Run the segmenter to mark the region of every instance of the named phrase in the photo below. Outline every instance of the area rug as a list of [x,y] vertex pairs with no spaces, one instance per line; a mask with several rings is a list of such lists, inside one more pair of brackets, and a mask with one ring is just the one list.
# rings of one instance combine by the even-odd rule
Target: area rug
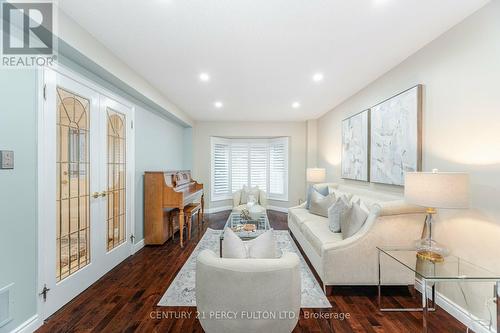
[[[219,241],[222,230],[216,230],[208,228],[204,235],[187,261],[177,275],[159,302],[157,306],[196,306],[195,287],[195,281],[196,259],[199,253],[205,249],[209,249],[219,255]],[[300,252],[287,230],[274,230],[274,236],[280,253],[289,252],[295,253],[299,256],[300,260],[302,290],[301,303],[301,308],[330,308],[331,305]]]

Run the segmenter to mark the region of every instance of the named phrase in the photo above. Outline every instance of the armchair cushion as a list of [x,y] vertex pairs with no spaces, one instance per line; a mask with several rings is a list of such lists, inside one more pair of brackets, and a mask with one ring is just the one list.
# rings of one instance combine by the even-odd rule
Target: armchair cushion
[[254,239],[249,241],[244,241],[233,232],[230,228],[226,228],[224,232],[224,237],[222,247],[222,258],[245,259],[245,258],[266,259],[271,259],[276,258],[276,246],[272,230],[268,230]]
[[249,187],[245,185],[244,184],[242,191],[241,190],[240,204],[246,204],[249,200],[250,196],[252,196],[255,198],[256,202],[259,202],[259,197],[260,191],[258,187],[257,186],[253,187]]

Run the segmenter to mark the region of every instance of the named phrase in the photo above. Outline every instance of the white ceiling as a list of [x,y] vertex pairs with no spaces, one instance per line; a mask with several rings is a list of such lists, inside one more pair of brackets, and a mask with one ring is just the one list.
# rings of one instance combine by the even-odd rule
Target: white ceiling
[[[196,120],[302,120],[316,118],[331,109],[482,6],[488,0],[157,0],[140,1],[135,0],[62,0],[60,4],[61,8],[139,74],[155,86],[171,101]],[[312,75],[317,72],[324,73],[324,79],[320,84],[313,82]],[[210,82],[202,83],[198,77],[202,71],[211,75]],[[214,101],[222,101],[224,105],[220,110],[214,107]],[[302,107],[295,109],[290,105],[297,100]]]

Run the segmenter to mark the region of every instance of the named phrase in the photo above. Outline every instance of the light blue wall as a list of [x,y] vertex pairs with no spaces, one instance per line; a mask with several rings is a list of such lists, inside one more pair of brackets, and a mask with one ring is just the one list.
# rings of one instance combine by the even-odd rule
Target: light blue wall
[[[0,149],[15,150],[15,170],[0,170],[0,288],[14,282],[12,293],[14,304],[12,310],[13,321],[0,328],[0,333],[9,332],[36,314],[37,290],[37,209],[36,205],[37,173],[37,79],[35,70],[17,69],[0,69]],[[136,99],[107,80],[109,75],[91,68],[86,68],[60,55],[60,63],[125,98],[136,105],[136,119],[135,123],[136,137],[135,147],[136,151],[135,208],[135,230],[136,242],[143,238],[143,170],[184,169],[184,149],[185,127],[175,120],[163,115],[161,111]]]
[[189,127],[188,128],[184,128],[184,141],[183,164],[183,168],[187,170],[192,170],[193,162],[193,128]]
[[135,184],[135,230],[136,242],[144,238],[144,198],[143,177],[144,171],[160,171],[180,169],[184,168],[183,157],[184,159],[184,128],[141,108],[136,108],[135,142],[136,146],[135,157],[135,167],[136,171]]
[[0,150],[13,150],[15,154],[15,168],[11,170],[0,170],[0,288],[14,282],[12,290],[13,303],[12,312],[13,321],[0,328],[0,332],[8,332],[18,326],[36,313],[36,262],[37,254],[36,201],[37,159],[36,146],[37,128],[36,123],[37,101],[36,74],[35,70],[17,69],[0,69]]

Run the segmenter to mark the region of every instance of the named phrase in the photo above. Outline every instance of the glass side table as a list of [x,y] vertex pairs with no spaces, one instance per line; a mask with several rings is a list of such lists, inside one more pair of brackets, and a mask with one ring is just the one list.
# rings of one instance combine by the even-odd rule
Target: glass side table
[[[428,332],[428,318],[429,312],[435,311],[435,289],[436,283],[443,282],[494,282],[494,298],[497,305],[496,315],[497,321],[497,332],[500,332],[500,274],[496,274],[469,262],[463,259],[452,255],[445,257],[443,261],[439,262],[433,262],[423,259],[417,258],[417,251],[413,249],[378,247],[378,303],[380,311],[384,312],[395,311],[419,311],[423,312],[423,332]],[[400,264],[405,268],[415,273],[415,278],[421,281],[422,287],[422,307],[414,308],[382,308],[382,280],[381,257],[386,256],[390,259]],[[432,307],[429,306],[429,297],[432,301]]]

